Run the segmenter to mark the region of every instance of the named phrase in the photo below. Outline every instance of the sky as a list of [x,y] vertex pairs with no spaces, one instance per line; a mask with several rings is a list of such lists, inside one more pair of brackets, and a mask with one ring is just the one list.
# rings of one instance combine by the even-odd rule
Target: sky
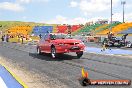
[[[103,19],[110,20],[111,13],[110,10],[110,4],[111,0],[0,0],[0,21],[16,21],[35,22],[52,24],[85,24],[86,22],[93,21],[95,22],[96,21],[99,19]],[[113,20],[122,22],[122,9],[123,5],[121,5],[121,1],[125,1],[126,3],[124,7],[125,11],[125,22],[132,22],[132,9],[131,11],[132,5],[132,0],[113,0]]]

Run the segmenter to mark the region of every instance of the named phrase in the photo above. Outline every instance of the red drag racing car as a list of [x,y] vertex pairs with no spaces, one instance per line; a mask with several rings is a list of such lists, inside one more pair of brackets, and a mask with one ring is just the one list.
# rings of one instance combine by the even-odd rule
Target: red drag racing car
[[52,58],[56,58],[57,55],[60,54],[72,52],[76,52],[78,58],[80,58],[83,54],[83,53],[85,46],[83,42],[81,40],[73,39],[67,35],[66,34],[58,33],[47,33],[49,34],[45,34],[43,38],[42,38],[37,46],[37,52],[38,54],[47,53],[51,53]]

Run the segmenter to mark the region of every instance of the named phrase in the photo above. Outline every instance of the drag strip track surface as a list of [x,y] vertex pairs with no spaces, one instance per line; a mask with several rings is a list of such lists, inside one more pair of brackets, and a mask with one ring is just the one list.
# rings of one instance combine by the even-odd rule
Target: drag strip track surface
[[[89,73],[89,78],[92,79],[132,79],[132,58],[126,58],[114,56],[99,55],[87,53],[85,53],[81,59],[77,59],[75,54],[65,54],[58,57],[60,58],[55,59],[51,59],[49,54],[37,55],[36,52],[36,46],[22,45],[7,43],[5,43],[0,45],[0,56],[6,57],[6,58],[11,60],[15,63],[16,63],[29,70],[42,75],[46,75],[50,78],[49,81],[50,82],[51,82],[55,85],[59,85],[61,86],[59,87],[64,87],[60,85],[64,85],[65,85],[70,88],[81,88],[80,83],[79,85],[78,79],[81,75],[81,67],[84,66],[84,67]],[[114,88],[114,86],[108,86],[110,87],[103,86],[103,88]],[[123,86],[122,88],[132,88],[131,86]],[[93,88],[97,88],[97,86],[89,86],[87,87]],[[121,85],[120,87],[116,86],[116,88],[121,88]],[[98,88],[102,88],[100,85]],[[43,80],[40,81],[44,81],[44,78]]]

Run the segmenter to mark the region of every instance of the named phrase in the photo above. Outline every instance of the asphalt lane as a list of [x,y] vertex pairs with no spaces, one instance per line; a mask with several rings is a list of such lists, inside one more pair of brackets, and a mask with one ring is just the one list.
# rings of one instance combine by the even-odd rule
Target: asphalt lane
[[[115,56],[100,55],[88,53],[84,53],[83,57],[81,59],[77,59],[75,54],[73,53],[61,55],[56,59],[51,59],[49,54],[37,55],[36,52],[36,46],[26,45],[15,44],[9,43],[3,43],[5,44],[0,44],[0,56],[4,57],[8,60],[10,60],[14,63],[16,63],[30,71],[34,72],[41,75],[42,77],[45,76],[45,75],[49,77],[49,78],[48,82],[54,86],[55,85],[59,85],[60,87],[64,87],[61,85],[65,85],[69,88],[79,88],[83,87],[79,84],[78,79],[81,75],[81,71],[82,65],[89,73],[89,78],[92,79],[131,79],[132,81],[132,58]],[[132,86],[103,86],[103,88],[132,88]],[[89,88],[102,88],[102,86],[86,86]],[[45,82],[43,78],[41,81],[43,81]]]

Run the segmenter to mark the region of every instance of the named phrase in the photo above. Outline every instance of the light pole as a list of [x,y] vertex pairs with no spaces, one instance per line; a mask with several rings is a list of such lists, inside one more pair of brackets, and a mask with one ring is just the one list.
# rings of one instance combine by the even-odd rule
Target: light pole
[[123,6],[123,24],[124,22],[124,5],[127,3],[125,1],[121,1],[121,5]]
[[[112,9],[112,0],[111,1],[111,22],[110,22],[112,25],[112,14],[113,16]],[[112,31],[112,27],[111,26],[110,31]]]

